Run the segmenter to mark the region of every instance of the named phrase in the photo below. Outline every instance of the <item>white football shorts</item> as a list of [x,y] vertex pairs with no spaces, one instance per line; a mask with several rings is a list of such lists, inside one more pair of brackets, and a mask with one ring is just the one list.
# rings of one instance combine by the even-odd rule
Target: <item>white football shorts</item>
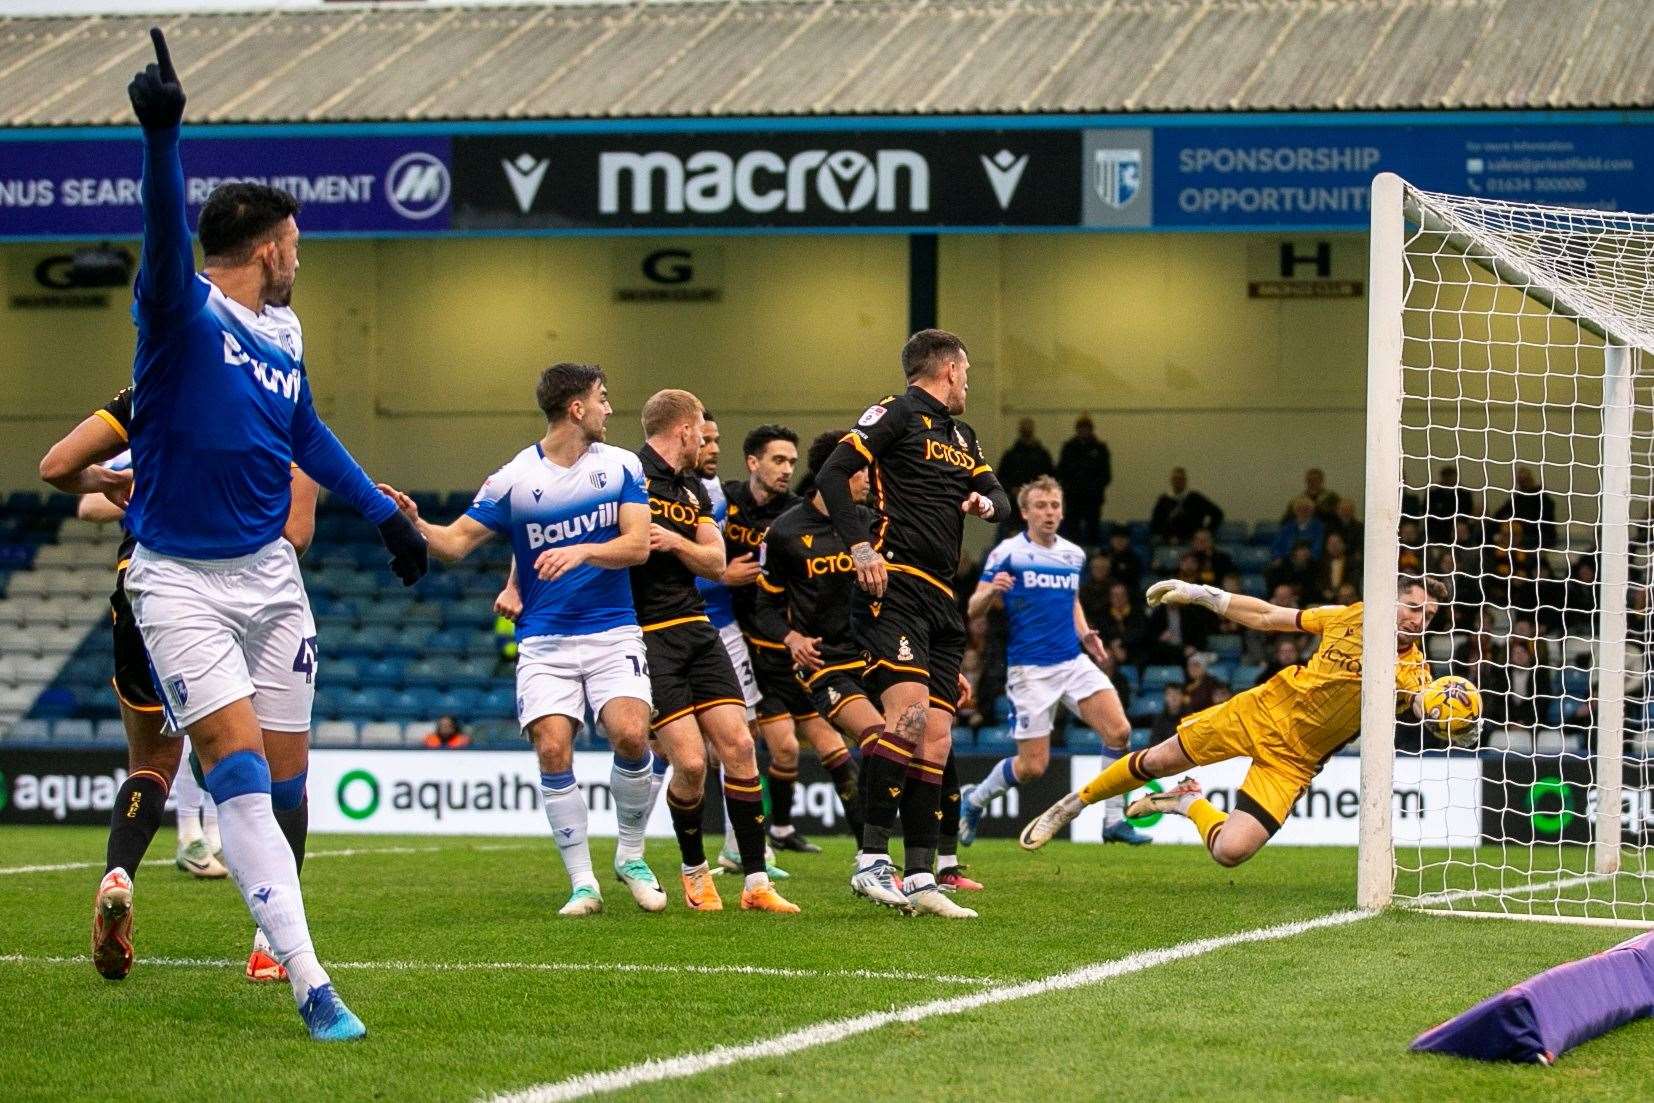
[[1082,653],[1067,662],[1046,666],[1019,665],[1007,669],[1007,692],[1015,713],[1014,740],[1048,737],[1054,726],[1055,709],[1060,702],[1077,714],[1078,702],[1098,692],[1115,690],[1107,675]]
[[638,699],[650,710],[653,706],[643,635],[637,625],[623,625],[587,635],[551,635],[528,637],[519,643],[516,679],[517,708],[520,727],[525,730],[536,720],[553,714],[572,719],[577,734],[589,709],[596,719],[608,702],[621,697]]
[[748,722],[755,720],[757,706],[762,697],[757,684],[749,650],[742,631],[738,623],[733,622],[719,629],[719,635],[726,649],[740,685],[745,702]]
[[179,734],[197,720],[248,696],[263,729],[302,733],[310,728],[318,664],[317,632],[293,545],[280,538],[249,555],[227,560],[194,560],[166,556],[137,547],[126,576],[126,591],[161,693],[170,729]]

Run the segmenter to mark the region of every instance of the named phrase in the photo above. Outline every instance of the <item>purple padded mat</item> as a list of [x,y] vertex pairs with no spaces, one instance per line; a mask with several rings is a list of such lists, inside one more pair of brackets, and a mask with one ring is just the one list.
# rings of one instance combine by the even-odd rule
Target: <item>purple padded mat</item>
[[1411,1049],[1487,1060],[1550,1063],[1569,1049],[1633,1019],[1654,1015],[1654,932],[1649,932],[1591,957],[1559,965],[1492,997],[1413,1040]]

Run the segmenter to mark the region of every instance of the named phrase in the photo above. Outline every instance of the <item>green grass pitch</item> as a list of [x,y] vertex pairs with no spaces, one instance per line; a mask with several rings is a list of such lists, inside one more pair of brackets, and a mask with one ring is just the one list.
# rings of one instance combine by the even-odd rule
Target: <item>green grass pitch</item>
[[[252,929],[232,886],[191,880],[165,864],[147,864],[137,880],[136,969],[124,983],[103,982],[86,961],[90,901],[102,866],[100,829],[0,829],[0,1089],[7,1099],[469,1100],[786,1033],[828,1021],[992,989],[1158,948],[1345,911],[1353,902],[1353,851],[1275,847],[1239,870],[1220,870],[1196,847],[1055,846],[1031,856],[998,841],[970,850],[971,871],[987,883],[976,923],[905,919],[853,899],[846,886],[849,842],[835,839],[823,855],[793,858],[785,892],[805,909],[795,918],[740,913],[734,883],[720,882],[730,910],[714,916],[686,913],[674,877],[665,915],[640,914],[617,884],[604,886],[608,912],[584,921],[557,918],[567,883],[549,841],[312,837],[304,879],[313,932],[341,992],[370,1028],[364,1043],[326,1047],[307,1041],[285,986],[251,986],[240,976]],[[1393,914],[1268,942],[1237,945],[1083,987],[880,1028],[853,1038],[619,1091],[617,1098],[690,1100],[1343,1099],[1644,1099],[1654,1078],[1654,1022],[1639,1022],[1569,1053],[1556,1068],[1487,1066],[1406,1052],[1412,1036],[1494,991],[1551,965],[1611,946],[1629,931]],[[670,841],[650,843],[657,873],[672,872]],[[151,859],[171,856],[171,831],[158,837]],[[12,873],[17,866],[71,864],[84,868]],[[611,843],[597,841],[594,858],[607,864]]]

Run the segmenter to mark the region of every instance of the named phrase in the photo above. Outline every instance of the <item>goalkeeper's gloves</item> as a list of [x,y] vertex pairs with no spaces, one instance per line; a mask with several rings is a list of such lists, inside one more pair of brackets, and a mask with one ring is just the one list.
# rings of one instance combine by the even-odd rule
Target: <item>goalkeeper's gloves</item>
[[151,28],[150,35],[156,52],[156,61],[134,76],[128,87],[128,95],[139,122],[146,131],[155,131],[178,127],[181,121],[186,98],[172,61],[164,35],[159,28]]
[[394,512],[377,527],[385,547],[391,552],[390,568],[405,586],[411,586],[427,573],[429,565],[427,540],[402,512]]
[[1209,609],[1221,616],[1226,614],[1232,595],[1217,587],[1173,579],[1156,583],[1147,590],[1147,603],[1151,606],[1163,604],[1178,605],[1199,605]]

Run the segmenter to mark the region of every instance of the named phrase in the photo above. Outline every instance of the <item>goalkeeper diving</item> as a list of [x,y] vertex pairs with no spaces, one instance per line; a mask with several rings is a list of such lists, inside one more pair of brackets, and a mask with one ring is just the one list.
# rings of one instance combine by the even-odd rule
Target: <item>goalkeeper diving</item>
[[[1253,761],[1238,791],[1232,812],[1225,814],[1204,798],[1198,781],[1187,777],[1168,791],[1141,796],[1126,809],[1128,818],[1153,813],[1176,813],[1192,820],[1214,861],[1229,868],[1250,859],[1276,833],[1322,764],[1358,734],[1361,712],[1363,604],[1297,610],[1201,584],[1172,580],[1156,583],[1147,593],[1149,604],[1200,605],[1247,628],[1266,632],[1305,632],[1321,637],[1311,658],[1218,705],[1183,718],[1175,737],[1115,761],[1077,792],[1064,797],[1027,825],[1020,837],[1022,848],[1033,851],[1051,840],[1086,807],[1189,768],[1247,756]],[[1396,710],[1424,717],[1420,696],[1433,679],[1421,647],[1422,635],[1448,593],[1440,581],[1404,575],[1398,582]]]

